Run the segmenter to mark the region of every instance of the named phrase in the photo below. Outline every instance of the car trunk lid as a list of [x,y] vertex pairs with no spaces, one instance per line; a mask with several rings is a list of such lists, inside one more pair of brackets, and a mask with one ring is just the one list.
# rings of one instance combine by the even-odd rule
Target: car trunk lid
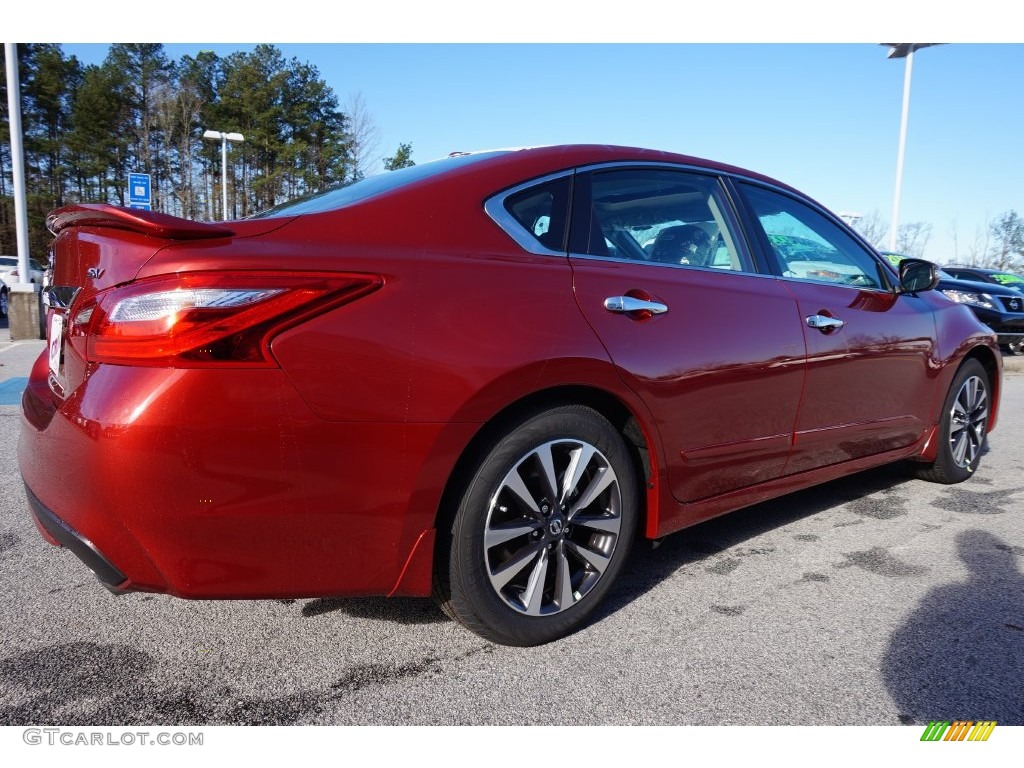
[[47,226],[55,236],[51,251],[52,278],[46,294],[48,303],[47,334],[51,389],[60,397],[67,397],[86,377],[86,361],[68,341],[69,320],[77,308],[86,304],[101,291],[131,281],[154,256],[168,246],[180,243],[221,240],[259,235],[282,226],[291,218],[267,219],[216,224],[189,220],[157,212],[126,209],[104,204],[77,204],[58,209],[47,217]]

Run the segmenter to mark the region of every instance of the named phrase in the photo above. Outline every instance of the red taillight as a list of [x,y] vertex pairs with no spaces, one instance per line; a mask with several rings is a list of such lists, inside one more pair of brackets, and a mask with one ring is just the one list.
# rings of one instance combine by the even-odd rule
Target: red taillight
[[304,319],[372,292],[382,284],[380,276],[360,274],[280,273],[255,272],[249,273],[197,273],[148,279],[103,291],[86,304],[73,310],[67,338],[89,362],[196,367],[227,364],[254,366],[276,365],[268,349],[272,336]]

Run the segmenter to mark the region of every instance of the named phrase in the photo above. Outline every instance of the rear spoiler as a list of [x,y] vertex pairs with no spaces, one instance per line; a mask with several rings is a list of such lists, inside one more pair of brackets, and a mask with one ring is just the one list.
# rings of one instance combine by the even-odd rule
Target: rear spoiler
[[234,231],[226,227],[203,222],[192,221],[162,213],[142,210],[122,208],[106,204],[76,204],[63,207],[50,213],[46,220],[46,227],[56,236],[61,230],[75,226],[105,227],[128,230],[164,239],[177,240],[192,240],[233,236]]

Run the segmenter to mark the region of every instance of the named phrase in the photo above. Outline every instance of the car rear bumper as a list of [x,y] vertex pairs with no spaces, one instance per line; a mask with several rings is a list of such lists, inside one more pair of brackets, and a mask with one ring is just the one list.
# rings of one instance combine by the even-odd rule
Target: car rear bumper
[[68,549],[80,559],[96,576],[102,584],[112,591],[122,591],[127,582],[125,575],[104,556],[90,541],[47,508],[26,485],[27,498],[37,526],[45,537],[53,543]]
[[65,402],[53,396],[46,382],[47,360],[38,360],[24,396],[19,461],[32,511],[44,536],[76,553],[106,585],[116,589],[162,592],[190,598],[292,597],[391,594],[429,594],[429,576],[419,567],[417,584],[398,584],[418,540],[431,529],[442,487],[423,486],[422,471],[442,429],[438,424],[329,423],[312,414],[280,369],[164,369],[98,365]]

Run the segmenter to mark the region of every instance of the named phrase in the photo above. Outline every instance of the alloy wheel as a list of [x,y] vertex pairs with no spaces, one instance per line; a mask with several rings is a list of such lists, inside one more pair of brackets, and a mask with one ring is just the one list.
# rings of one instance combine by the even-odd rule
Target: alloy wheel
[[950,428],[949,441],[953,459],[958,467],[967,468],[975,462],[981,450],[984,440],[988,414],[988,399],[985,383],[977,376],[971,376],[964,381],[954,400],[950,416]]
[[503,479],[490,501],[484,532],[484,557],[490,585],[504,602],[518,612],[529,616],[547,616],[572,608],[595,587],[608,566],[620,538],[622,498],[619,480],[606,456],[594,446],[574,438],[548,441],[523,456]]

